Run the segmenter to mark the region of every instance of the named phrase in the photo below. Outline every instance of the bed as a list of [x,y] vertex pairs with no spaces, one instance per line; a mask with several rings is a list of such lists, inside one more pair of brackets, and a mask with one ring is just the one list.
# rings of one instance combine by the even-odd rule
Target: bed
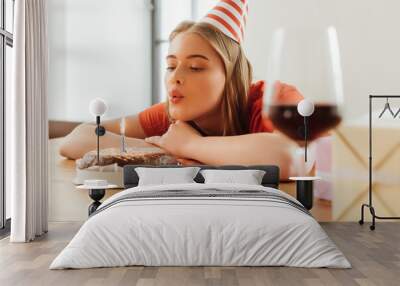
[[[84,224],[71,241],[52,262],[49,269],[112,267],[136,265],[153,266],[276,266],[350,268],[350,263],[308,211],[294,198],[279,190],[279,168],[275,166],[210,166],[200,165],[198,169],[205,170],[213,169],[224,170],[265,170],[260,185],[229,183],[204,183],[204,178],[199,172],[192,183],[147,185],[139,185],[138,167],[150,168],[152,166],[124,166],[124,184],[126,189],[105,200]],[[154,168],[177,168],[177,166],[159,166]]]

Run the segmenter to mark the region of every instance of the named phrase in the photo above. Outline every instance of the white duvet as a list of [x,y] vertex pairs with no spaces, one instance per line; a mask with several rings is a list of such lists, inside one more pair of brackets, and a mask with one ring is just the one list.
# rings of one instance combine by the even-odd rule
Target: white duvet
[[[108,267],[134,265],[161,266],[270,266],[317,267],[350,268],[350,263],[327,235],[314,218],[291,205],[251,198],[186,198],[181,199],[177,198],[157,198],[119,202],[106,208],[88,219],[71,241],[50,265],[50,269]],[[193,184],[181,184],[133,187],[116,194],[105,201],[100,208],[132,192],[179,190],[204,190],[204,188],[214,188],[218,190],[261,190],[275,193],[296,200],[279,190],[262,186],[229,184]]]

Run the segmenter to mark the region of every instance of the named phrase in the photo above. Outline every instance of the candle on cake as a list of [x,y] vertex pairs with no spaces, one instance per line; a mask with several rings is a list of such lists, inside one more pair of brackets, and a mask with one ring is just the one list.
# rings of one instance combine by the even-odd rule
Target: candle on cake
[[121,153],[126,153],[125,138],[125,117],[122,117],[121,121],[120,122],[120,126],[121,140],[121,144],[120,149]]

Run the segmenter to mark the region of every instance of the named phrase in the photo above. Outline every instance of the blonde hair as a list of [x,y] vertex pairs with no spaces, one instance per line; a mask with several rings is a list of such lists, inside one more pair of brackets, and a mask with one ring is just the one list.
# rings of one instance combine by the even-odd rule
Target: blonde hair
[[[243,51],[242,46],[209,24],[201,22],[185,21],[179,24],[171,33],[169,39],[170,42],[179,34],[183,32],[189,32],[198,34],[208,41],[220,56],[224,64],[226,79],[222,99],[223,136],[228,136],[244,134],[248,133],[248,118],[247,95],[249,91],[252,80],[252,68]],[[173,121],[169,114],[168,99],[166,103],[167,113],[170,121]]]

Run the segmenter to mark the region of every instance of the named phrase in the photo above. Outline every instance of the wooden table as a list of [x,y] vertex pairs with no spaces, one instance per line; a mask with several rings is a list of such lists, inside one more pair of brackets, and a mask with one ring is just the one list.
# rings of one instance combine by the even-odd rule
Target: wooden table
[[[75,161],[67,159],[61,156],[58,151],[63,139],[64,138],[59,138],[55,139],[50,139],[49,143],[49,221],[84,221],[88,218],[87,209],[92,202],[87,193],[76,189],[76,186],[73,182],[76,174],[75,167]],[[104,198],[105,199],[122,190],[123,189],[108,189]]]

